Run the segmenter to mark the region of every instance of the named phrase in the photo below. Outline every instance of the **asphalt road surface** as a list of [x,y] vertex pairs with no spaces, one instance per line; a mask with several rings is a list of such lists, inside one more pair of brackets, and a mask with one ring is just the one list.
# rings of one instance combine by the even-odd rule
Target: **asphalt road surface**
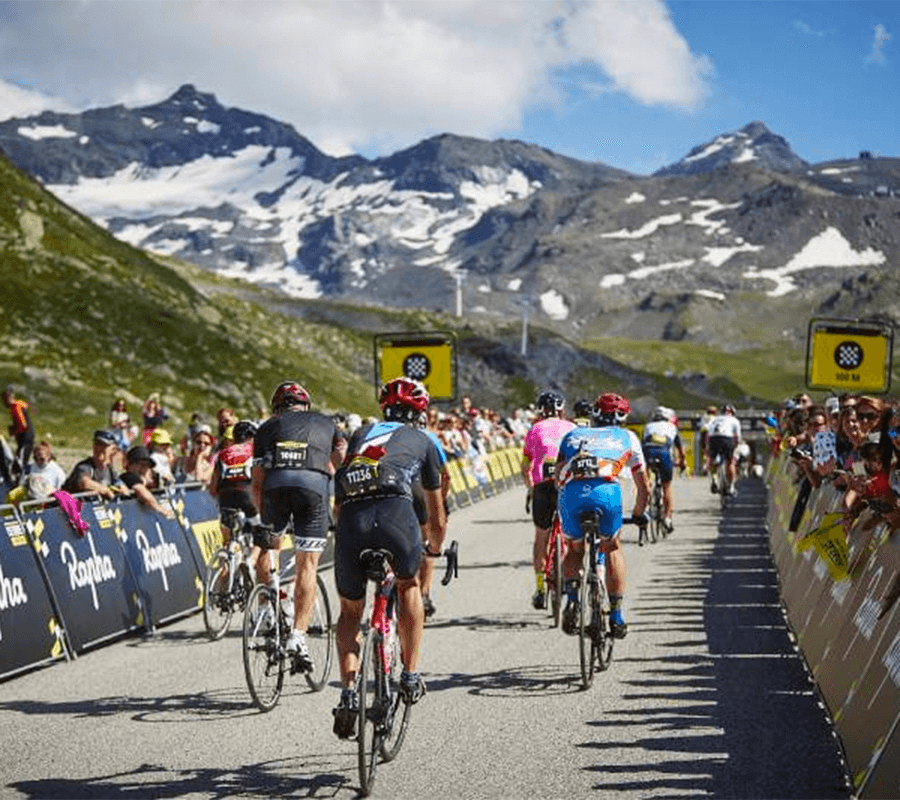
[[[629,572],[626,612],[629,636],[616,645],[614,664],[586,691],[580,688],[577,640],[551,628],[549,614],[532,610],[533,572],[530,563],[532,527],[524,511],[524,490],[516,489],[451,514],[449,535],[460,542],[460,579],[434,593],[438,612],[427,627],[422,662],[429,692],[414,710],[408,738],[397,760],[379,767],[374,796],[389,798],[848,798],[840,750],[783,620],[764,527],[765,486],[754,478],[743,481],[734,506],[723,514],[702,479],[675,479],[676,531],[667,541],[639,548],[634,526],[625,527],[624,543]],[[338,696],[337,671],[325,691],[311,694],[300,677],[288,678],[284,696],[273,712],[260,714],[251,704],[242,669],[238,623],[219,643],[206,640],[201,614],[165,626],[150,638],[133,637],[0,684],[0,798],[108,798],[355,797],[358,789],[355,742],[339,741],[332,733],[331,710]]]

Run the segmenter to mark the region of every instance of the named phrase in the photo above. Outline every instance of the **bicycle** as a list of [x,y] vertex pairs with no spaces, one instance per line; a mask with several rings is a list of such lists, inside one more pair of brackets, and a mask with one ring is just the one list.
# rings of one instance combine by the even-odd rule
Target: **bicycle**
[[[399,753],[407,733],[412,705],[404,701],[400,689],[400,678],[402,667],[397,621],[398,599],[396,580],[391,564],[392,556],[390,551],[366,549],[359,556],[368,580],[376,584],[370,620],[364,628],[358,675],[358,723],[357,732],[360,796],[369,796],[374,785],[379,756],[384,763],[393,760]],[[458,573],[458,542],[454,541],[440,554],[425,553],[431,557],[446,557],[446,570],[440,584],[446,586]]]
[[720,508],[724,511],[728,502],[730,488],[727,473],[727,460],[722,457],[718,452],[713,459],[713,468],[715,469],[717,492],[720,498]]
[[662,480],[660,476],[661,460],[655,456],[651,456],[648,460],[647,465],[652,475],[650,498],[648,506],[649,521],[648,525],[640,525],[638,543],[642,547],[645,541],[655,543],[669,534],[665,524],[663,493]]
[[221,512],[221,525],[230,532],[231,537],[229,543],[217,549],[208,561],[205,576],[203,613],[205,626],[210,639],[214,641],[221,639],[228,628],[235,611],[243,612],[252,591],[254,582],[249,568],[252,545],[252,532],[247,523],[245,513],[239,509],[223,508]]
[[564,596],[564,585],[563,562],[567,548],[558,513],[555,509],[554,512],[544,569],[544,584],[549,600],[548,605],[552,618],[552,627],[558,627],[560,623],[562,607],[562,600]]
[[290,567],[281,575],[278,566],[278,549],[272,548],[281,533],[276,534],[269,525],[262,525],[254,527],[254,543],[262,548],[269,560],[270,582],[257,584],[250,596],[244,612],[242,652],[245,676],[253,702],[262,711],[268,711],[275,707],[282,693],[285,673],[295,674],[302,673],[310,689],[316,693],[324,688],[331,670],[334,630],[326,586],[320,574],[316,575],[316,595],[311,618],[305,636],[313,665],[312,671],[289,655],[286,645],[293,626],[293,587],[289,582],[287,590],[282,588],[282,582]]
[[[607,670],[612,662],[615,641],[609,623],[610,609],[606,583],[605,566],[606,554],[598,548],[599,528],[602,511],[597,509],[583,511],[580,517],[581,528],[584,532],[585,544],[580,572],[578,640],[581,673],[583,688],[588,689],[592,684],[594,672]],[[642,524],[646,522],[646,514],[639,517],[623,517],[623,524]]]

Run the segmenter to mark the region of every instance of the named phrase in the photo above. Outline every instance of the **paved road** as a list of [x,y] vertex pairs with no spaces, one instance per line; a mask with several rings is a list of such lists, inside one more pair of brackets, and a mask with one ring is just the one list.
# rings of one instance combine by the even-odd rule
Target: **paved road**
[[[838,747],[784,625],[762,520],[766,492],[760,481],[745,480],[735,506],[722,517],[704,481],[676,480],[677,532],[665,542],[639,549],[634,528],[626,528],[625,545],[629,568],[629,637],[617,645],[614,664],[587,692],[580,689],[576,640],[550,628],[547,614],[531,610],[530,523],[524,513],[524,492],[516,489],[451,515],[451,535],[461,543],[460,579],[436,594],[437,615],[427,628],[423,662],[430,693],[415,711],[408,740],[397,760],[380,768],[375,796],[398,798],[659,798],[707,796],[721,798],[847,798]],[[315,695],[293,678],[276,710],[264,715],[252,709],[243,676],[237,629],[216,644],[205,640],[199,615],[162,628],[153,638],[128,639],[0,685],[0,728],[3,732],[0,798],[355,797],[357,788],[355,744],[338,741],[331,733],[331,708],[336,700],[336,684]]]

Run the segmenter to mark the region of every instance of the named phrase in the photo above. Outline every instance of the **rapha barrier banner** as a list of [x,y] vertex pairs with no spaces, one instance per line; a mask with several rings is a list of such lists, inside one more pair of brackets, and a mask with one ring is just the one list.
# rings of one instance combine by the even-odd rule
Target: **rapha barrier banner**
[[[145,608],[146,620],[152,627],[202,607],[203,585],[189,542],[177,520],[162,515],[135,501],[127,501],[116,509],[115,533],[121,543],[138,586]],[[160,498],[164,505],[168,502],[164,498]]]
[[82,517],[90,526],[84,536],[79,536],[61,508],[53,507],[24,514],[25,526],[52,590],[59,603],[67,635],[75,651],[79,653],[104,641],[143,627],[145,622],[138,588],[114,529],[109,510],[101,503],[86,502],[82,509]]
[[14,516],[2,517],[3,532],[0,536],[0,679],[20,671],[66,657],[62,627],[53,607],[35,553],[23,524]]

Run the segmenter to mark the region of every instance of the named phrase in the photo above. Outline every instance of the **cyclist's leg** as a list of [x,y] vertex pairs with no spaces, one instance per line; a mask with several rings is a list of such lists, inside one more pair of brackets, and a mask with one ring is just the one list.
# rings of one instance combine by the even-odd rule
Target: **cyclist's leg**
[[[434,605],[430,598],[435,570],[434,559],[428,558],[422,558],[419,570],[419,582],[423,600],[423,605],[425,609],[426,617],[431,616],[434,612]],[[427,539],[426,526],[422,525],[420,527],[423,544],[427,544]]]
[[359,562],[359,553],[366,547],[367,533],[371,525],[370,517],[371,503],[356,503],[343,505],[338,521],[335,539],[334,564],[335,582],[340,602],[340,612],[336,628],[336,643],[342,686],[346,689],[353,689],[358,671],[360,643],[359,633],[366,600],[366,576]]
[[553,513],[557,504],[557,492],[552,481],[544,481],[535,485],[532,500],[532,517],[535,527],[533,546],[533,564],[536,586],[536,593],[533,599],[533,605],[540,608],[544,607],[543,599],[546,591],[544,584],[544,578],[549,539],[553,518]]
[[[263,504],[264,510],[262,517],[263,523],[271,526],[274,531],[283,532],[291,522],[291,516],[289,500],[285,491],[280,488],[266,490]],[[257,578],[260,583],[268,583],[270,576],[270,567],[269,558],[259,556],[256,560],[256,570]],[[275,550],[280,552],[281,542],[281,537],[279,536]]]
[[622,525],[622,497],[620,484],[614,483],[602,484],[597,493],[597,502],[603,513],[600,524],[600,543],[605,556],[607,592],[610,603],[610,626],[614,638],[624,638],[627,632],[627,625],[624,620],[622,608],[626,587],[626,565],[624,553],[620,543],[620,536]]

